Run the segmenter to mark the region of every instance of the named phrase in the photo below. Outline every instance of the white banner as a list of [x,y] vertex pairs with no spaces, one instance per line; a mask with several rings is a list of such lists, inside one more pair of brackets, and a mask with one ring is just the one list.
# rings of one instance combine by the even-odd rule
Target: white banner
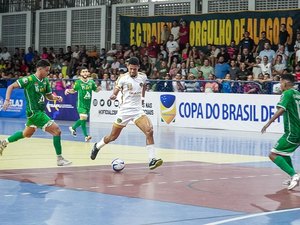
[[[166,94],[160,94],[160,113],[162,120],[159,120],[159,125],[170,126],[221,129],[233,130],[254,131],[260,131],[264,125],[272,116],[276,111],[276,105],[280,98],[278,95],[258,95],[236,94],[201,93],[174,93]],[[283,132],[283,118],[281,117],[273,123],[269,129],[269,131],[276,132]]]
[[[110,100],[109,98],[113,92],[109,91],[101,91],[97,93],[93,92],[91,109],[90,114],[90,121],[93,122],[113,122],[116,120],[116,116],[118,109],[120,101],[119,95],[116,100]],[[153,125],[157,125],[158,116],[159,110],[159,102],[154,100],[159,98],[159,97],[158,93],[151,93],[147,92],[145,98],[145,103],[144,110],[146,114],[150,119],[153,124]],[[151,94],[151,96],[148,95]]]
[[[237,94],[201,93],[173,93],[147,92],[145,100],[145,111],[154,125],[163,126],[186,127],[197,128],[220,129],[232,130],[253,131],[259,132],[264,125],[272,116],[276,111],[276,105],[280,98],[280,95],[259,95]],[[93,100],[91,110],[91,122],[114,122],[120,100],[112,101],[108,99],[112,92],[101,91],[97,93],[93,93]],[[268,129],[269,132],[283,133],[283,117],[279,117]]]

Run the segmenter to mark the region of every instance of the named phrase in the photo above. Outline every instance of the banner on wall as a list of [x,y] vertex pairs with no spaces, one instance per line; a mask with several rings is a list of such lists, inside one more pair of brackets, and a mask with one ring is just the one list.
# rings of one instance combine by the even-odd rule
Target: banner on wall
[[78,119],[79,117],[76,106],[77,98],[77,93],[75,94],[64,95],[64,91],[53,91],[53,94],[63,97],[63,102],[51,101],[46,101],[46,112],[49,117],[55,120],[63,120],[74,121]]
[[12,92],[11,97],[10,103],[11,103],[9,107],[6,111],[2,110],[3,105],[5,100],[6,88],[0,88],[0,117],[20,118],[26,118],[26,104],[24,92],[22,89],[16,89]]
[[159,44],[160,42],[160,35],[164,24],[167,24],[170,28],[173,20],[183,20],[187,21],[189,28],[189,43],[193,46],[205,47],[207,44],[224,45],[229,45],[232,39],[238,44],[242,38],[245,31],[249,31],[256,44],[259,42],[261,31],[266,31],[267,38],[271,40],[272,45],[277,45],[279,42],[279,32],[281,24],[286,24],[288,32],[293,39],[291,39],[289,44],[294,43],[294,39],[296,36],[296,30],[300,28],[300,10],[277,10],[275,11],[246,11],[230,13],[215,13],[195,15],[158,16],[142,17],[120,16],[121,30],[120,39],[120,43],[140,46],[142,42],[150,43],[151,39],[151,36],[156,36]]
[[[120,102],[120,96],[115,100],[110,100],[109,98],[113,92],[109,91],[101,91],[97,93],[93,91],[91,110],[90,122],[114,122],[116,119],[116,114],[117,114]],[[159,93],[151,93],[151,95],[147,95],[150,93],[146,93],[145,100],[144,111],[151,121],[153,125],[157,125],[158,114],[158,110],[157,110],[159,106],[158,102],[153,99],[154,98],[158,98]]]
[[[190,93],[176,94],[166,93],[160,95],[159,99],[160,105],[160,115],[159,126],[172,126],[187,127],[200,128],[219,129],[232,130],[255,131],[259,132],[268,120],[277,112],[276,105],[280,99],[280,95],[262,95],[253,97],[253,95],[228,94],[208,93]],[[283,132],[283,117],[279,117],[272,125],[269,129],[273,132]]]
[[[233,94],[203,93],[176,93],[146,92],[146,113],[151,119],[153,125],[175,127],[183,127],[198,128],[231,130],[254,131],[259,132],[269,119],[273,116],[276,111],[276,104],[280,99],[280,95],[259,95]],[[91,111],[91,122],[114,122],[116,118],[116,114],[118,109],[119,100],[113,101],[109,100],[110,92],[94,93]],[[283,117],[281,117],[272,124],[268,130],[269,132],[283,133]]]

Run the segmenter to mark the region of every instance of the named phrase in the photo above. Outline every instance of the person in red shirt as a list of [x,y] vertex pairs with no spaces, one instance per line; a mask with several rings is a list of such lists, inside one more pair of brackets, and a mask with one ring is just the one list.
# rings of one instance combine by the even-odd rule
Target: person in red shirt
[[147,53],[148,51],[148,56],[152,65],[155,65],[158,55],[158,54],[160,50],[160,48],[157,42],[156,41],[156,36],[152,36],[151,38],[151,42],[148,44],[148,48],[147,51],[148,49]]

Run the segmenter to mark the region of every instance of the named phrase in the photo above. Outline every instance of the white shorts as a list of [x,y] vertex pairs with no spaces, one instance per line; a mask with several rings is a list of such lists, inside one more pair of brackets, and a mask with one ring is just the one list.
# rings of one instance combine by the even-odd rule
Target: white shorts
[[116,116],[116,119],[114,123],[119,126],[123,126],[124,127],[131,121],[133,121],[135,124],[135,121],[145,115],[146,115],[144,111],[142,109],[141,111],[127,112],[126,113],[122,112],[119,111]]

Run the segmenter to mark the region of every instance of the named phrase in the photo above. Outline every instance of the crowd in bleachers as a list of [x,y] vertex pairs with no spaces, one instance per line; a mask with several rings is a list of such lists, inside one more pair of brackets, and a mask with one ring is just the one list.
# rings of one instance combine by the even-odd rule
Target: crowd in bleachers
[[62,48],[56,49],[44,47],[41,52],[34,51],[30,46],[27,50],[16,48],[14,53],[8,52],[6,47],[0,48],[0,87],[6,87],[10,81],[34,72],[36,62],[41,59],[48,59],[51,63],[51,70],[49,76],[54,90],[61,90],[71,87],[74,79],[78,77],[78,68],[82,66],[89,68],[92,77],[103,90],[112,90],[114,83],[120,74],[127,72],[126,61],[130,56],[137,56],[141,62],[140,71],[145,72],[149,79],[147,91],[182,92],[210,92],[233,93],[280,93],[279,81],[282,74],[291,73],[295,75],[296,80],[300,83],[300,31],[296,30],[296,40],[291,44],[291,37],[287,30],[286,25],[282,23],[279,35],[279,44],[274,47],[266,36],[266,32],[262,32],[259,42],[255,43],[247,30],[238,44],[234,40],[227,46],[218,46],[209,43],[203,50],[189,44],[189,31],[188,24],[184,21],[173,21],[172,28],[165,24],[159,38],[160,43],[157,42],[158,37],[152,36],[150,43],[143,42],[139,47],[135,45],[120,45],[112,44],[111,49],[107,50],[103,48],[99,51],[95,46],[91,49],[87,50],[85,46],[67,46],[66,50]]

